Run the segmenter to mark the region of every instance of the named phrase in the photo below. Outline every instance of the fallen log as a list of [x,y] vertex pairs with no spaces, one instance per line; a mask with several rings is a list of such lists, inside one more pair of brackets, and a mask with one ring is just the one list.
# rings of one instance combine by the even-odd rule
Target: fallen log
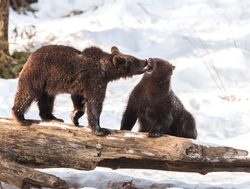
[[[10,119],[0,119],[0,156],[10,161],[27,167],[40,168],[58,167],[71,168],[86,170],[91,170],[98,166],[109,167],[114,169],[121,168],[130,168],[153,169],[172,171],[193,172],[204,174],[211,172],[225,171],[250,172],[250,158],[247,158],[248,152],[244,150],[235,149],[229,147],[200,145],[192,140],[188,139],[170,136],[165,136],[158,138],[148,138],[145,133],[122,131],[112,131],[111,135],[104,137],[95,136],[89,129],[84,127],[80,128],[68,124],[60,123],[46,123],[33,120],[33,124],[29,126],[22,126],[18,123]],[[0,180],[11,184],[15,183],[3,179],[8,170],[4,169],[2,161],[0,161]],[[63,188],[63,182],[61,187]]]
[[0,176],[0,180],[3,182],[8,183],[23,189],[32,187],[37,187],[39,188],[43,186],[44,187],[57,188],[68,188],[68,185],[62,180],[52,175],[47,174],[19,164],[0,156],[0,169],[1,171]]

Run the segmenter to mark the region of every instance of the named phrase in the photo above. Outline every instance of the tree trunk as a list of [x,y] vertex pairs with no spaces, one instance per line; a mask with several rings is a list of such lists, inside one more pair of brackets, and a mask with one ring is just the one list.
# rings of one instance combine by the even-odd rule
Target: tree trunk
[[[38,168],[61,167],[89,170],[93,169],[97,166],[109,167],[114,169],[121,168],[133,168],[154,169],[172,171],[197,172],[203,174],[216,171],[231,171],[250,172],[250,158],[243,157],[249,153],[244,150],[240,150],[228,147],[216,146],[206,146],[198,144],[189,139],[170,136],[165,136],[158,138],[148,138],[145,133],[122,131],[112,131],[111,135],[104,137],[98,137],[91,133],[90,129],[84,128],[79,128],[66,124],[54,123],[40,123],[35,120],[31,126],[23,126],[9,119],[0,119],[0,155],[7,160],[25,166]],[[10,172],[6,169],[3,169],[2,161],[0,161],[0,182]],[[10,180],[3,180],[8,183],[15,184]],[[22,169],[16,168],[20,173]]]
[[9,0],[0,0],[0,51],[3,51],[5,54],[9,54],[8,35],[8,28],[9,10]]

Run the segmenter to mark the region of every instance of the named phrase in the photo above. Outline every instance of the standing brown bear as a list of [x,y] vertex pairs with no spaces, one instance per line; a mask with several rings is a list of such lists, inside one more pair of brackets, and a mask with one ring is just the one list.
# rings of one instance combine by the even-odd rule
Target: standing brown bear
[[171,88],[171,76],[173,71],[175,67],[168,62],[164,60],[156,58],[150,58],[148,61],[148,67],[150,68],[144,75],[142,79],[139,83],[134,89],[130,95],[127,106],[122,119],[121,126],[121,130],[131,130],[133,127],[137,119],[139,120],[141,132],[148,132],[148,137],[158,137],[164,134],[172,135],[176,136],[197,139],[197,134],[194,117],[186,110],[181,102],[175,94]]
[[74,109],[72,113],[72,120],[75,125],[79,125],[78,120],[85,112],[85,103],[87,103],[87,115],[89,125],[96,134],[97,135],[105,135],[110,133],[108,129],[100,128],[99,121],[108,82],[124,77],[131,77],[137,74],[142,74],[147,68],[147,60],[141,60],[135,57],[121,53],[117,47],[111,47],[111,54],[103,51],[97,47],[92,47],[84,49],[82,52],[71,47],[59,45],[50,45],[42,47],[36,51],[29,57],[20,74],[17,92],[15,98],[14,105],[12,109],[13,117],[18,121],[24,124],[30,124],[24,117],[24,114],[33,101],[38,101],[39,114],[42,120],[47,121],[55,120],[64,121],[55,117],[52,113],[55,96],[60,93],[67,93],[71,94],[71,98],[73,103]]

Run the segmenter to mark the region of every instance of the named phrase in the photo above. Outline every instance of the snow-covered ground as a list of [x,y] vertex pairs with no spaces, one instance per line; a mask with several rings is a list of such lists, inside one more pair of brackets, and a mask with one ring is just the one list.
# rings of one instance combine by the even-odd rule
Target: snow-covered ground
[[[172,87],[183,102],[185,106],[196,118],[199,142],[212,143],[250,150],[250,67],[248,62],[250,58],[250,0],[199,0],[174,1],[166,0],[70,0],[39,0],[38,4],[31,5],[39,11],[34,14],[20,15],[10,10],[10,35],[11,51],[28,50],[33,51],[44,44],[65,44],[81,49],[94,44],[109,52],[111,46],[116,45],[122,52],[136,56],[140,58],[158,57],[169,60],[176,66],[172,81]],[[245,189],[250,188],[250,173],[210,173],[205,175],[147,170],[114,170],[98,168],[89,172],[67,169],[46,169],[42,171],[57,175],[71,183],[77,188],[85,187],[102,188],[108,188],[109,184],[124,181],[131,181],[139,188],[232,188]],[[136,76],[131,79],[116,81],[109,84],[101,118],[101,125],[108,128],[119,129],[120,121],[129,94],[142,76]],[[14,94],[16,90],[17,80],[6,80],[0,79],[0,117],[10,117]],[[72,106],[69,96],[65,94],[57,97],[55,107],[55,115],[70,123],[69,117]],[[35,103],[29,110],[26,117],[39,119],[37,107]],[[83,14],[67,17],[72,10],[82,10]],[[86,115],[81,120],[81,124],[86,125]]]

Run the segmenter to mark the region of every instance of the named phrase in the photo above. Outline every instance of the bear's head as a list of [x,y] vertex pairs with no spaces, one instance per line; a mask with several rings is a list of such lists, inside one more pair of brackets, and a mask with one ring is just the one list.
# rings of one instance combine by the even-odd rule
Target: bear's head
[[169,79],[170,79],[174,69],[176,67],[167,61],[159,58],[149,58],[148,61],[147,69],[145,73],[147,75],[157,77],[169,77]]
[[113,46],[111,49],[111,58],[112,66],[113,66],[115,70],[114,70],[119,76],[120,77],[131,77],[131,76],[144,73],[147,69],[147,60],[142,60],[130,55],[128,55],[121,53],[117,47]]

